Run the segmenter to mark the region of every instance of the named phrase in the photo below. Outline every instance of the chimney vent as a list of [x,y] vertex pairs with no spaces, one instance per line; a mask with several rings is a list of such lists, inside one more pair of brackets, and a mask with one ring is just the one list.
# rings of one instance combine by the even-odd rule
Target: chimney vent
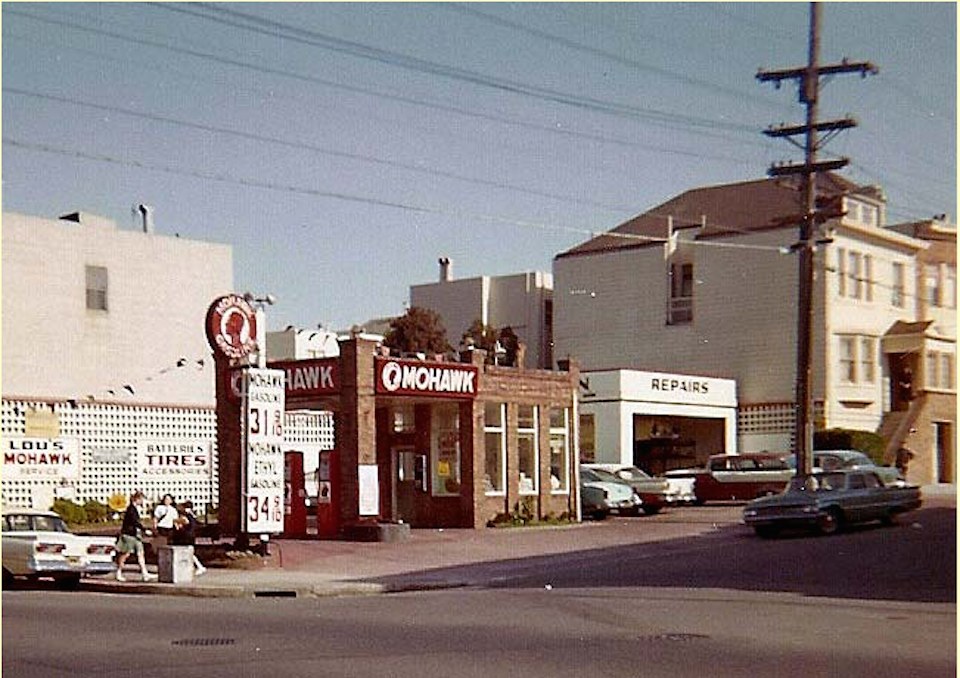
[[153,214],[154,210],[152,206],[140,203],[135,206],[135,210],[139,217],[139,225],[141,226],[144,233],[153,233],[154,231]]
[[439,278],[440,282],[450,282],[452,279],[452,267],[451,260],[447,257],[441,257],[438,261],[440,268],[440,273]]

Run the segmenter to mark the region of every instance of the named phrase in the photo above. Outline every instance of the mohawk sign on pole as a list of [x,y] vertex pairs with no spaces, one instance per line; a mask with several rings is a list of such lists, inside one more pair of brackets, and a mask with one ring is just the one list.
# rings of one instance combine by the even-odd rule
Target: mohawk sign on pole
[[241,359],[256,350],[257,332],[257,323],[256,312],[249,302],[240,295],[230,294],[217,298],[208,309],[205,326],[208,342],[213,350],[230,359]]

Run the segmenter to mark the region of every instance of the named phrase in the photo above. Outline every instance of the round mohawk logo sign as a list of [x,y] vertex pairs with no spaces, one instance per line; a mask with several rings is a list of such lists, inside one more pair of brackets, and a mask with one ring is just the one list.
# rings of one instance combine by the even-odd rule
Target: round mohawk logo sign
[[206,331],[209,344],[216,351],[231,359],[243,358],[256,350],[257,327],[255,310],[242,296],[231,294],[219,298],[213,302],[208,310],[206,321]]

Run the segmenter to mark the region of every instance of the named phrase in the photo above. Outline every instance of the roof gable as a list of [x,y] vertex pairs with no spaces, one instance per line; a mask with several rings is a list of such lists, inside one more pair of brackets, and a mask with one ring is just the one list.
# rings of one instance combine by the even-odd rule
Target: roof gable
[[[661,244],[667,238],[671,221],[674,229],[696,226],[701,228],[696,238],[706,238],[798,226],[804,210],[802,183],[798,178],[774,178],[692,189],[621,224],[609,231],[560,254],[556,258]],[[858,186],[832,173],[818,175],[817,189],[818,195],[836,195],[859,190]]]

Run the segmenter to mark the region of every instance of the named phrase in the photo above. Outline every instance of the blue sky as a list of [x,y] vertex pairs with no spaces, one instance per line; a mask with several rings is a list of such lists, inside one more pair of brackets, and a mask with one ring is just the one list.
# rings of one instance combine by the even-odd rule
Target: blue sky
[[[769,125],[804,121],[795,85],[760,84],[757,70],[800,66],[806,62],[809,6],[803,3],[367,4],[308,3],[290,4],[3,3],[3,210],[53,217],[76,208],[106,215],[131,228],[131,205],[141,202],[155,207],[157,232],[233,245],[236,288],[279,297],[267,314],[270,326],[346,328],[369,318],[403,313],[410,285],[436,280],[438,256],[451,257],[455,277],[549,269],[554,255],[692,187],[764,177],[769,164],[802,158],[789,144],[761,135]],[[821,117],[855,116],[861,125],[834,138],[825,153],[853,159],[843,175],[857,182],[883,185],[889,200],[889,222],[956,214],[956,7],[954,3],[824,3],[821,61],[871,61],[881,69],[876,77],[839,76],[827,82],[821,98]]]

